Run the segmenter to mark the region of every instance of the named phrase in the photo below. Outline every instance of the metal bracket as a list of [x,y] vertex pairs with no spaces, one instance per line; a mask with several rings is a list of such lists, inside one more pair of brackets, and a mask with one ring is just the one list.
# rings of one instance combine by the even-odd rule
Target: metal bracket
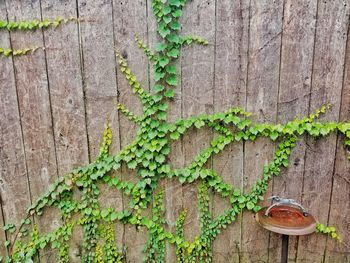
[[286,205],[295,206],[299,208],[302,212],[305,217],[309,214],[306,210],[302,205],[298,203],[293,199],[282,198],[278,196],[272,196],[268,198],[268,200],[272,200],[273,204],[270,206],[268,208],[265,212],[265,216],[269,216],[269,213],[272,208],[276,206],[282,205]]

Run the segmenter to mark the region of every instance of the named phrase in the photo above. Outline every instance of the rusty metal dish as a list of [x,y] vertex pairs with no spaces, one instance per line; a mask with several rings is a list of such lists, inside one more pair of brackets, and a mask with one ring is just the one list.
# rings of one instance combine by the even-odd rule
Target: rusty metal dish
[[305,235],[310,234],[314,232],[316,228],[316,222],[313,216],[309,214],[305,215],[300,209],[292,206],[286,205],[279,205],[271,208],[267,217],[265,214],[266,210],[270,207],[265,207],[258,212],[255,216],[258,223],[264,228],[270,231],[286,235]]

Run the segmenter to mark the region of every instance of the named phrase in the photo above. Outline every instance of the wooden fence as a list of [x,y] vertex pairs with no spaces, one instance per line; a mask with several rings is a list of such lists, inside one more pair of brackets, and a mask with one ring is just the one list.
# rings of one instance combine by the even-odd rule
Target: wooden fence
[[[30,55],[0,59],[0,159],[1,223],[18,223],[24,215],[26,207],[44,191],[50,183],[73,168],[87,163],[97,155],[106,118],[110,116],[114,133],[113,148],[114,153],[132,140],[137,128],[115,110],[115,99],[140,113],[140,105],[116,67],[114,52],[115,45],[128,60],[141,83],[147,87],[152,84],[152,71],[147,59],[134,42],[135,32],[153,47],[157,39],[150,0],[0,0],[0,20],[18,20],[38,18],[79,17],[83,22],[63,25],[55,29],[31,32],[0,32],[0,46],[18,48],[33,46],[46,47]],[[181,32],[199,35],[209,40],[210,46],[183,48],[181,62],[181,85],[171,106],[170,119],[220,111],[236,105],[254,113],[253,120],[261,122],[283,123],[297,116],[303,116],[326,103],[331,103],[333,108],[321,119],[331,121],[350,120],[350,45],[348,39],[350,0],[193,0],[185,7]],[[343,239],[342,244],[318,235],[290,239],[289,262],[350,262],[350,166],[341,136],[333,135],[319,141],[307,137],[300,141],[292,154],[290,167],[279,178],[275,178],[268,193],[291,197],[302,203],[320,221],[337,227]],[[219,235],[213,246],[214,262],[280,262],[280,235],[270,234],[257,226],[251,213],[244,213],[238,220]],[[255,142],[237,143],[229,146],[210,163],[226,181],[245,190],[262,175],[262,168],[271,158],[276,145],[268,140],[260,139]],[[184,207],[189,210],[184,229],[188,239],[192,240],[198,231],[198,218],[196,211],[197,189],[192,185],[182,187],[180,183],[170,182],[162,183],[166,190],[167,220],[171,226]],[[212,134],[207,131],[194,131],[173,147],[172,162],[178,167],[183,165],[208,144]],[[127,262],[140,262],[147,233],[137,231],[131,226],[118,226],[116,230],[120,246],[128,246]],[[105,189],[103,198],[105,203],[123,207],[123,195]],[[44,216],[38,223],[42,229],[49,229],[58,224],[53,212]],[[78,232],[71,247],[72,262],[78,262],[80,241]],[[211,206],[214,214],[228,206],[225,202],[213,196]],[[167,262],[175,262],[174,249],[167,247]],[[54,258],[48,256],[40,262],[55,262]],[[5,233],[0,230],[0,241],[5,241]],[[133,175],[127,174],[127,179],[132,180]]]

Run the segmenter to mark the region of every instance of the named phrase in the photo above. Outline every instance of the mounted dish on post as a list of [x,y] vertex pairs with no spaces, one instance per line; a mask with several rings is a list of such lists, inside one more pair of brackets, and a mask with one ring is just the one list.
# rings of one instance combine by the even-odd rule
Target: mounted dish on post
[[316,229],[316,222],[313,216],[308,213],[303,206],[299,204],[292,199],[287,199],[276,196],[273,196],[268,199],[273,201],[273,204],[271,206],[262,208],[255,216],[256,220],[259,224],[259,225],[268,230],[277,233],[282,234],[282,244],[281,263],[288,263],[288,249],[289,235],[299,236],[300,235],[307,235],[313,233]]

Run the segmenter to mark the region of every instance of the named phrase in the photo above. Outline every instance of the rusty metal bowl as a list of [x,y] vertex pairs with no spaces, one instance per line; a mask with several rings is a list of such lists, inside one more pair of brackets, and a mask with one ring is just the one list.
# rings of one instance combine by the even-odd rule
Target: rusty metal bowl
[[264,228],[270,231],[281,234],[286,235],[305,235],[310,234],[314,232],[316,228],[316,221],[312,215],[303,213],[303,211],[293,206],[287,205],[278,205],[270,208],[268,215],[265,215],[266,210],[270,207],[265,207],[260,210],[255,216],[257,222]]

